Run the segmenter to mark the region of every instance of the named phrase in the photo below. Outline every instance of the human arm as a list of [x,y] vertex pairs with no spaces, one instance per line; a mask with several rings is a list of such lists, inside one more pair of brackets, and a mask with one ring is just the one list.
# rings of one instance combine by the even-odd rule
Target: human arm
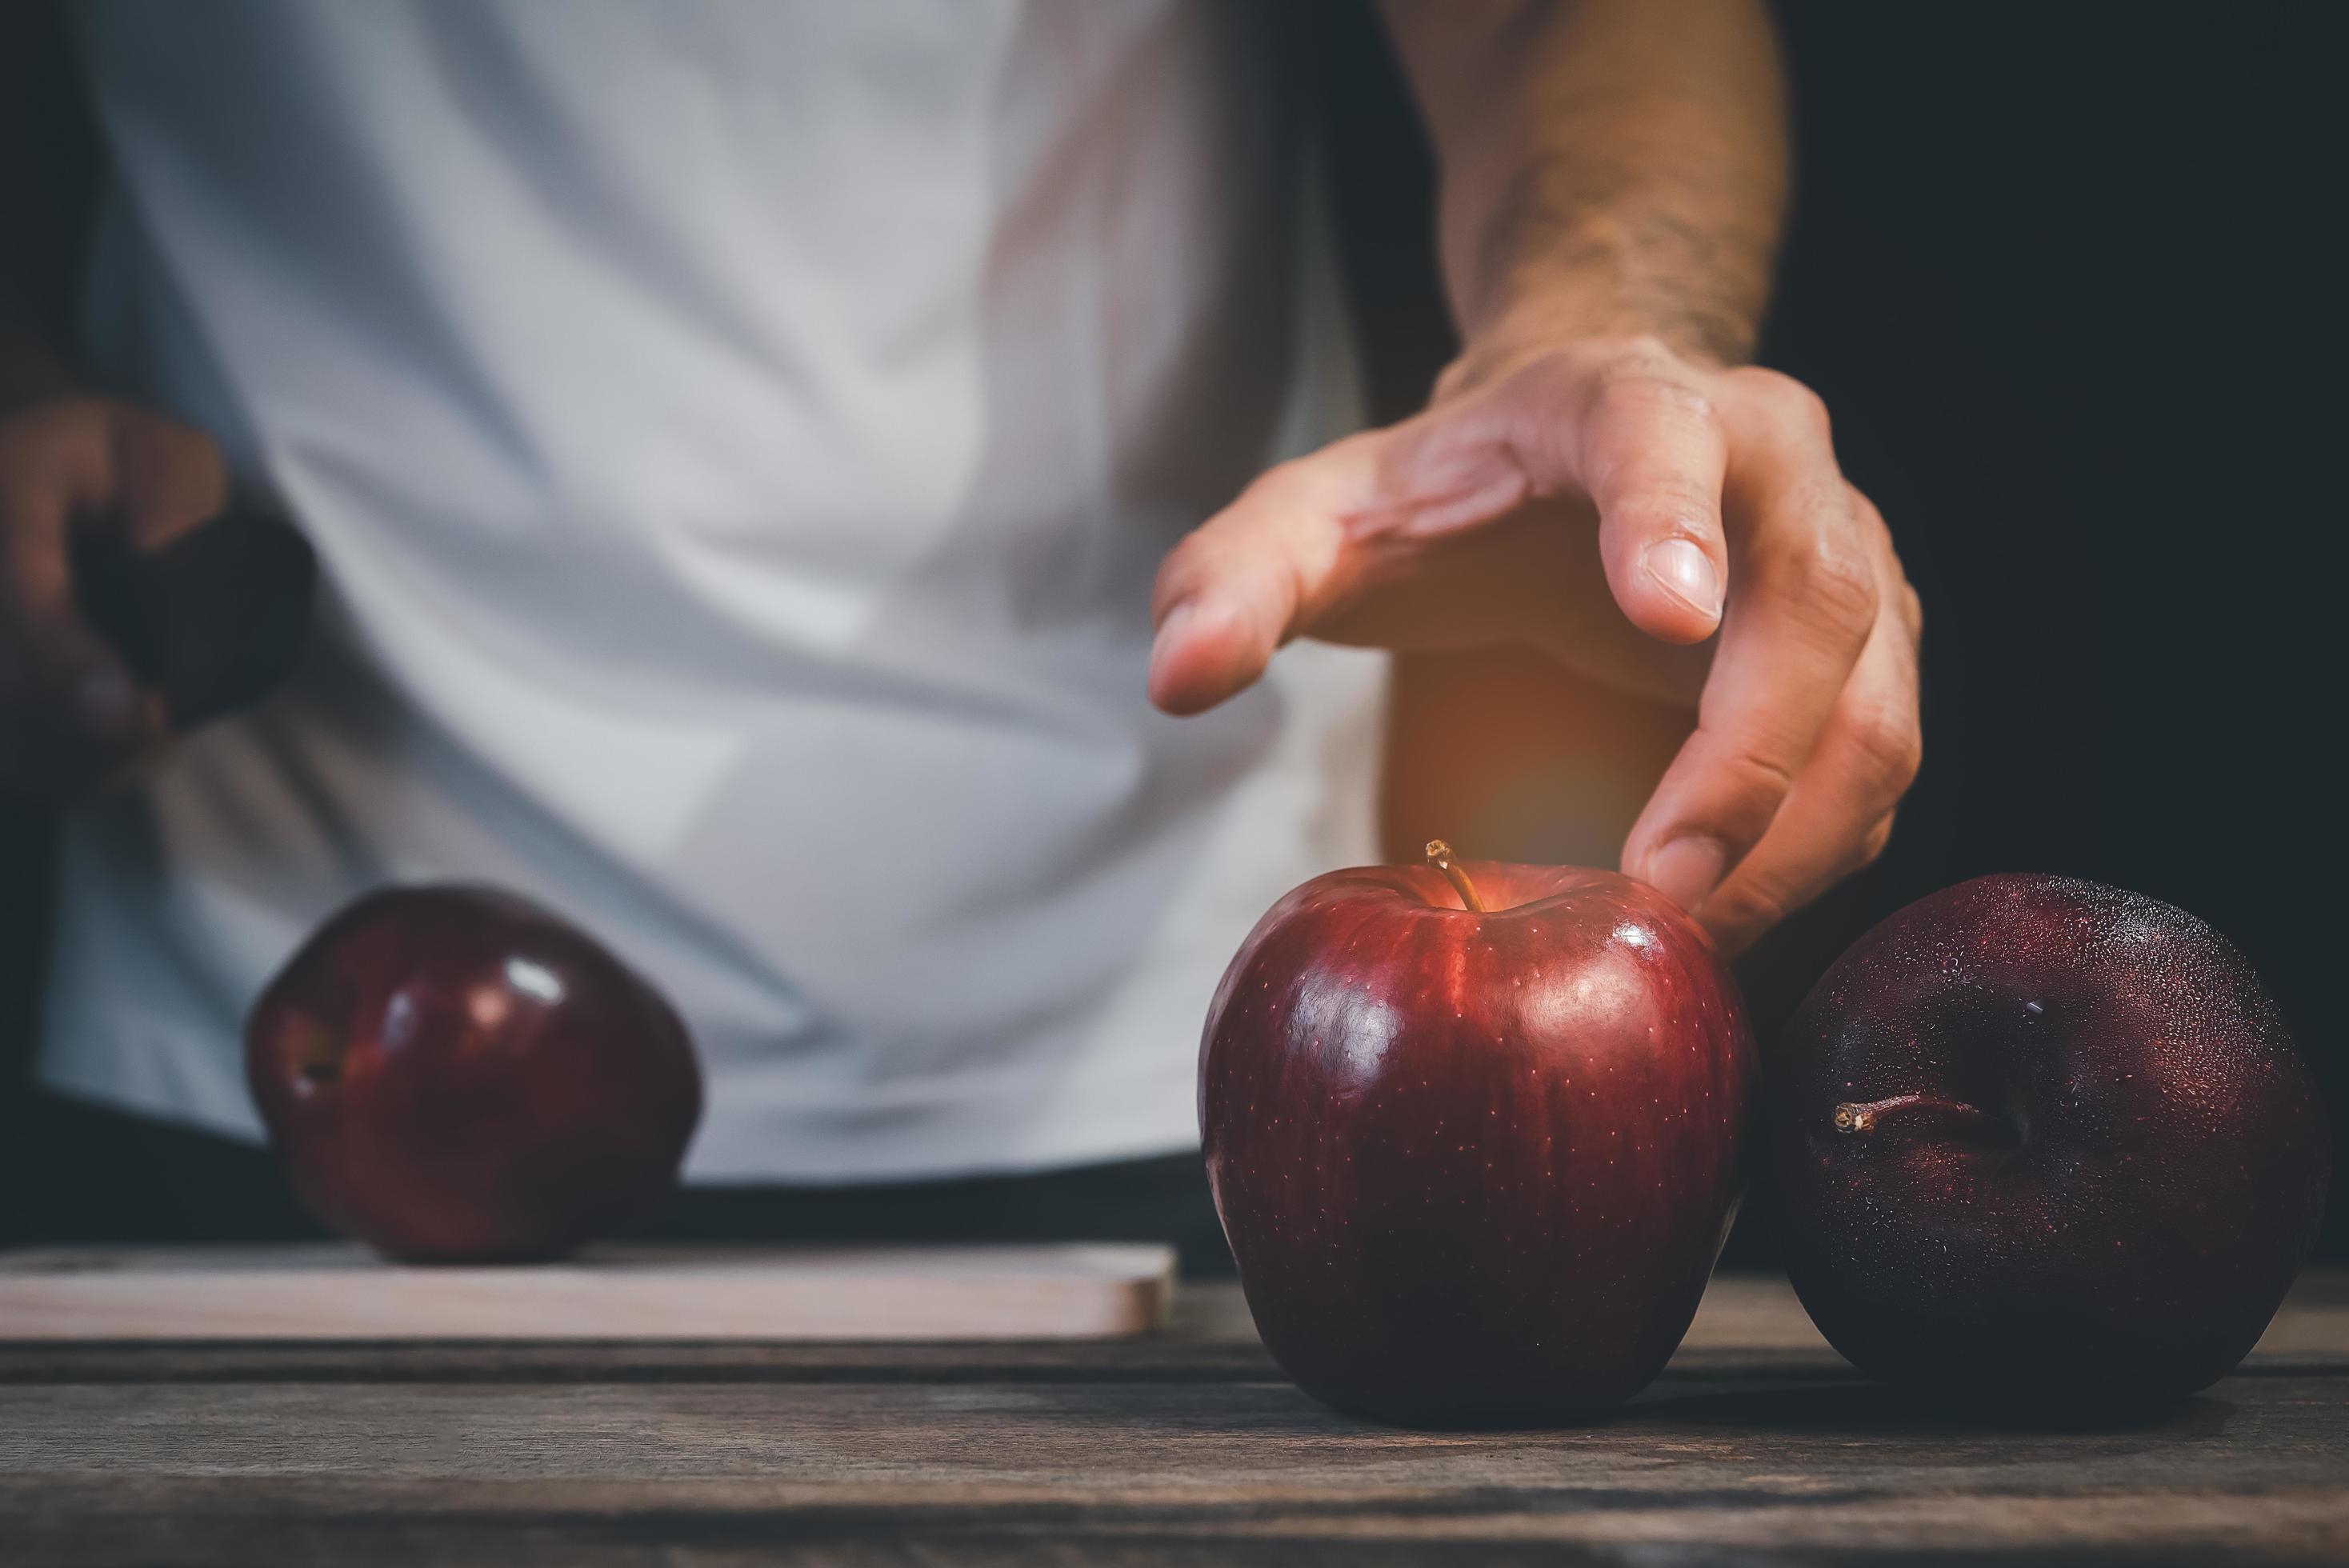
[[1158,583],[1152,697],[1174,712],[1199,711],[1248,685],[1290,635],[1412,647],[1504,640],[1531,644],[1599,680],[1697,699],[1697,725],[1627,840],[1622,859],[1737,946],[1879,850],[1919,758],[1916,693],[1917,608],[1880,517],[1839,475],[1820,400],[1788,377],[1743,366],[1762,308],[1786,192],[1782,88],[1765,13],[1745,0],[1589,0],[1546,5],[1499,1],[1473,6],[1395,4],[1387,15],[1441,160],[1440,252],[1464,346],[1423,414],[1275,469],[1171,553]]
[[59,326],[80,257],[83,219],[97,170],[81,107],[66,86],[78,79],[57,9],[30,5],[9,8],[0,26],[0,57],[7,63],[0,130],[0,783],[48,798],[70,797],[116,775],[161,743],[168,727],[161,703],[88,622],[75,593],[72,542],[81,529],[116,529],[134,549],[153,549],[208,519],[225,500],[225,475],[213,443],[196,430],[132,404],[91,394],[75,372]]

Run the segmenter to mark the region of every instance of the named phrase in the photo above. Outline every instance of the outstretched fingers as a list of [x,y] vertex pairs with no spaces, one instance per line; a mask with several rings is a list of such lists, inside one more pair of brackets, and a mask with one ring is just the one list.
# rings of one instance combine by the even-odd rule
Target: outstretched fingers
[[1918,702],[1918,621],[1911,594],[1887,552],[1880,596],[1887,604],[1807,762],[1803,766],[1763,837],[1702,907],[1702,919],[1726,948],[1735,951],[1879,854],[1889,839],[1897,806],[1922,765],[1922,745]]
[[1878,621],[1881,524],[1839,476],[1822,419],[1797,399],[1755,399],[1732,416],[1753,428],[1735,430],[1728,493],[1739,523],[1732,557],[1743,581],[1730,604],[1693,733],[1667,771],[1626,842],[1624,865],[1695,913],[1764,837],[1827,730]]

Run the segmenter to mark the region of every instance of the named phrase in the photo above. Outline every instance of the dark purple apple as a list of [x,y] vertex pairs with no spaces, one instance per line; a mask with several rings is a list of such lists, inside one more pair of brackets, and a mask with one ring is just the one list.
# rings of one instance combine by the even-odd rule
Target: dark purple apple
[[2137,893],[2052,875],[1999,875],[1971,881],[1909,905],[1863,937],[1819,980],[1769,1060],[1767,1179],[1795,1286],[1821,1332],[1863,1372],[1994,1410],[2071,1415],[2168,1402],[2214,1382],[2252,1348],[2310,1252],[2322,1215],[2330,1144],[2319,1093],[2275,1004],[2242,955],[2210,927],[2182,911]]
[[1340,871],[1300,885],[1263,917],[1222,979],[1202,1042],[1201,1114],[1207,1173],[1250,1308],[1269,1351],[1306,1391],[1333,1406],[1413,1426],[1517,1424],[1576,1419],[1619,1405],[1654,1378],[1690,1325],[1734,1210],[1754,1049],[1739,994],[1707,936],[1648,885],[1607,872],[1452,861],[1439,842],[1428,866]]
[[646,1209],[671,1190],[701,1108],[700,1073],[685,1027],[663,996],[591,937],[528,900],[488,888],[438,884],[367,893],[326,922],[264,990],[247,1021],[246,1057],[250,1085],[273,1142],[302,1199],[332,1226],[408,1262],[524,1260],[560,1256]]

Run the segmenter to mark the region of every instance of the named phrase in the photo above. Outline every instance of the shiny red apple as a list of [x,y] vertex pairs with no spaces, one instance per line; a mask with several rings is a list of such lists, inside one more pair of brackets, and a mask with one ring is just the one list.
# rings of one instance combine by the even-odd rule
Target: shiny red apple
[[590,936],[528,900],[491,888],[434,884],[368,893],[327,920],[264,989],[247,1022],[248,1081],[274,1144],[301,1197],[330,1225],[407,1261],[531,1260],[564,1254],[654,1203],[672,1188],[701,1107],[701,1075],[684,1026],[661,995]]
[[1453,861],[1438,842],[1427,866],[1344,870],[1305,882],[1268,912],[1232,963],[1216,994],[1202,1043],[1201,1114],[1207,1172],[1249,1306],[1269,1351],[1305,1390],[1333,1406],[1409,1425],[1489,1425],[1571,1420],[1620,1404],[1654,1378],[1694,1315],[1738,1198],[1754,1044],[1735,985],[1705,934],[1658,892],[1608,872]]
[[2212,1383],[2253,1347],[2310,1251],[2322,1217],[2330,1142],[2317,1088],[2271,996],[2240,952],[2195,916],[2140,894],[2053,875],[2000,875],[1971,881],[1907,906],[1859,940],[1818,982],[1769,1058],[1767,1181],[1795,1290],[1829,1342],[1867,1373],[1995,1410],[2066,1415],[2169,1401]]

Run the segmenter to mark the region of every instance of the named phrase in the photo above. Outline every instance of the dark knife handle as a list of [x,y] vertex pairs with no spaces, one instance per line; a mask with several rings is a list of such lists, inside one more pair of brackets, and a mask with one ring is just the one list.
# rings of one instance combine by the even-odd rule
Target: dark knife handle
[[160,694],[174,728],[184,731],[260,701],[288,676],[304,649],[316,576],[316,552],[300,532],[280,518],[255,511],[230,511],[152,551],[137,551],[109,530],[78,530],[74,561],[78,597],[89,622],[113,645],[141,680]]

